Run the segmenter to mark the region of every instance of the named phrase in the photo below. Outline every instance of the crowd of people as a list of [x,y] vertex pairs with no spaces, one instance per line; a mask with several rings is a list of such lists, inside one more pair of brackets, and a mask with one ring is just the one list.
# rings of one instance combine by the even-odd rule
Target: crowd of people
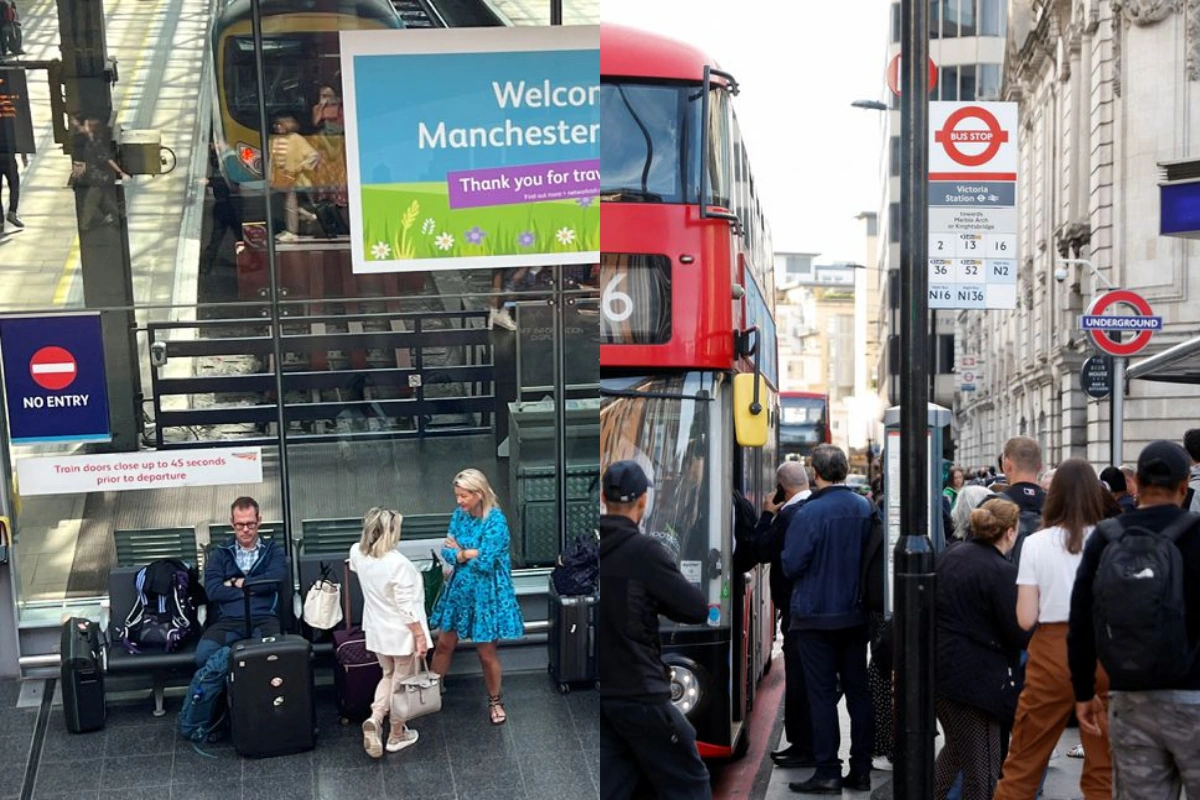
[[[1080,787],[1084,799],[1200,796],[1200,745],[1193,734],[1200,717],[1200,428],[1187,431],[1182,444],[1158,440],[1144,447],[1134,467],[1113,464],[1099,472],[1085,459],[1071,458],[1047,470],[1038,441],[1021,435],[1007,440],[996,467],[949,471],[942,500],[947,545],[936,561],[935,707],[943,742],[934,769],[936,800],[1022,800],[1039,797],[1064,729],[1077,719],[1081,744],[1068,754],[1084,759]],[[770,590],[781,619],[785,676],[784,725],[787,746],[771,754],[777,768],[815,768],[811,777],[788,785],[796,793],[831,794],[871,788],[871,769],[890,769],[894,738],[892,632],[883,612],[882,523],[879,510],[845,484],[849,467],[843,450],[823,444],[812,453],[808,468],[792,460],[778,466],[776,494],[766,500],[754,531],[737,538],[758,563],[770,564]],[[601,660],[601,757],[605,798],[626,800],[640,780],[653,784],[659,798],[707,798],[710,792],[689,722],[673,706],[658,637],[658,615],[693,624],[703,619],[704,597],[681,576],[669,553],[650,537],[637,535],[650,481],[634,461],[612,464],[603,478],[607,512],[601,519],[601,603],[598,632],[611,656]],[[844,696],[850,720],[849,771],[843,772],[837,704]],[[637,676],[622,666],[640,664]]]

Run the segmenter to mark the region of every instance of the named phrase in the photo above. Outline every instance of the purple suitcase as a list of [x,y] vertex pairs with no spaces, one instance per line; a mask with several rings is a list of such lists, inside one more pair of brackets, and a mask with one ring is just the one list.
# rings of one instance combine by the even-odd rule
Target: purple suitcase
[[365,643],[365,634],[360,627],[353,625],[351,613],[350,592],[351,582],[347,565],[344,569],[343,613],[346,627],[333,633],[336,663],[334,671],[335,697],[339,713],[344,721],[361,721],[370,716],[377,686],[382,678],[382,670],[374,653],[368,650]]

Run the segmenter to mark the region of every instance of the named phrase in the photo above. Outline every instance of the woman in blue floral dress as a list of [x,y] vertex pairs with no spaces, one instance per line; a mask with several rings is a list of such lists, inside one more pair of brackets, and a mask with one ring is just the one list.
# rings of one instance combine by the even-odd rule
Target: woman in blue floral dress
[[431,669],[439,675],[446,675],[459,638],[475,642],[489,696],[489,714],[491,722],[498,725],[506,722],[506,713],[501,698],[501,665],[497,655],[497,640],[518,639],[524,635],[524,622],[517,602],[510,569],[509,529],[494,492],[483,473],[475,469],[466,469],[456,475],[453,483],[457,507],[453,513],[442,553],[447,562],[455,565],[453,573],[435,606],[429,621],[430,627],[440,629]]

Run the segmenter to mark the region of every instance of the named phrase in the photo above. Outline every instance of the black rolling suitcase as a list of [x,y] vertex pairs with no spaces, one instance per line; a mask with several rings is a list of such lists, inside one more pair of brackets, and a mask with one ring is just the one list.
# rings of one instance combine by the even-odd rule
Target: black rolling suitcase
[[62,695],[66,725],[69,731],[76,733],[98,730],[104,727],[106,719],[105,693],[98,625],[87,619],[72,617],[63,624],[61,646],[61,671]]
[[[228,691],[232,739],[235,750],[243,757],[266,758],[302,752],[315,748],[316,728],[311,644],[301,636],[281,635],[262,639],[246,639],[234,644],[231,652]],[[249,589],[255,585],[261,585],[265,581],[250,581],[245,584],[247,630],[251,627]]]
[[343,592],[342,598],[345,627],[333,633],[336,663],[334,669],[335,697],[340,716],[345,721],[361,722],[371,715],[371,706],[374,701],[376,689],[382,678],[382,669],[375,654],[367,649],[363,629],[352,624],[350,593],[352,587],[348,565],[344,569]]
[[551,582],[549,597],[549,672],[564,694],[570,691],[571,683],[595,683],[598,679],[595,628],[595,613],[598,601],[598,595],[590,595],[563,597],[559,595]]

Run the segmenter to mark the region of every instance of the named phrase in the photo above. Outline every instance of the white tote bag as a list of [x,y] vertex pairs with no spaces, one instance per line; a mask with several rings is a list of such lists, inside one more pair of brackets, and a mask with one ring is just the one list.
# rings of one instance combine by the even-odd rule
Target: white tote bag
[[307,593],[303,610],[304,621],[313,629],[330,630],[337,626],[343,619],[341,604],[341,586],[331,578],[328,567],[322,564],[322,578],[314,582]]
[[393,713],[406,722],[433,713],[440,711],[442,698],[441,693],[440,677],[437,673],[424,671],[401,679],[396,686],[392,702]]

